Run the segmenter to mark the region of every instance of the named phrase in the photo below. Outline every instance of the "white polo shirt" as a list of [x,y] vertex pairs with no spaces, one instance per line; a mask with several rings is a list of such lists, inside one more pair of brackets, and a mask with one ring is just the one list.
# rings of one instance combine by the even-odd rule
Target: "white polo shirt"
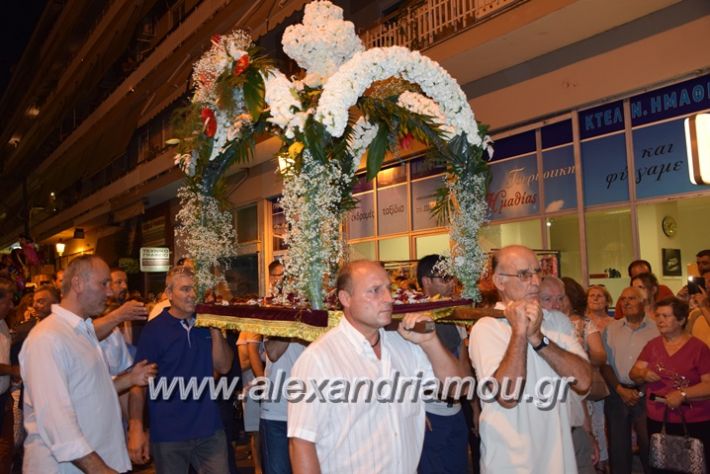
[[[318,396],[314,402],[288,403],[288,437],[295,437],[315,443],[318,458],[322,473],[415,473],[423,445],[425,423],[424,404],[420,399],[412,401],[411,392],[400,402],[378,401],[374,395],[370,401],[365,400],[366,389],[358,390],[359,398],[353,395],[357,390],[352,390],[347,402],[322,401]],[[396,332],[380,330],[381,346],[381,359],[377,358],[369,342],[343,317],[340,324],[306,348],[293,367],[292,376],[310,383],[311,379],[319,383],[324,380],[344,379],[351,382],[357,379],[376,380],[381,379],[394,380],[395,371],[402,377],[416,377],[417,372],[422,372],[422,380],[435,378],[431,364],[420,347],[405,340]]]
[[[577,472],[567,402],[557,402],[549,409],[541,409],[532,402],[522,401],[513,408],[505,408],[496,401],[483,402],[479,428],[482,442],[481,451],[481,473],[520,473],[563,474]],[[469,354],[479,381],[493,375],[500,365],[508,346],[512,330],[507,318],[481,318],[472,328],[469,343]],[[563,349],[588,359],[577,339],[574,330],[568,318],[560,312],[543,310],[542,333]],[[523,393],[533,398],[537,381],[544,377],[559,377],[549,364],[528,345],[527,350],[526,383]],[[496,308],[502,309],[502,303],[497,303]]]
[[29,334],[19,354],[21,373],[25,388],[24,397],[24,422],[27,433],[23,472],[38,473],[81,473],[71,462],[95,451],[110,468],[122,473],[131,469],[126,446],[118,398],[90,318],[85,320],[58,305],[52,305],[52,314],[37,324]]

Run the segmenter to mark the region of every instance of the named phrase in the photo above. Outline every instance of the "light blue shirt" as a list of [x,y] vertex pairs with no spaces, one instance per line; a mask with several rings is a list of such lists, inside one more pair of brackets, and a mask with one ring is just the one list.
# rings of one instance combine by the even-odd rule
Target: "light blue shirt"
[[607,363],[611,366],[621,384],[636,385],[629,377],[629,372],[635,363],[642,350],[649,341],[660,334],[654,321],[645,316],[638,328],[632,329],[626,318],[613,321],[605,328],[603,335],[603,341],[607,356]]

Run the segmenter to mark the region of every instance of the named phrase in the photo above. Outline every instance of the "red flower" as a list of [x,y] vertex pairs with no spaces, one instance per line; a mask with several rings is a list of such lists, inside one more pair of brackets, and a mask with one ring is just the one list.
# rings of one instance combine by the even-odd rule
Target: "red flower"
[[201,116],[203,123],[203,131],[207,137],[214,137],[217,128],[217,124],[215,114],[210,108],[204,107],[201,112]]
[[216,46],[220,44],[221,40],[221,35],[217,34],[215,34],[211,36],[211,43]]
[[399,144],[400,148],[404,149],[408,149],[414,139],[413,135],[410,133],[408,133],[399,138]]
[[233,69],[233,76],[237,76],[244,72],[248,68],[249,64],[249,58],[248,54],[243,54],[239,59],[235,61]]

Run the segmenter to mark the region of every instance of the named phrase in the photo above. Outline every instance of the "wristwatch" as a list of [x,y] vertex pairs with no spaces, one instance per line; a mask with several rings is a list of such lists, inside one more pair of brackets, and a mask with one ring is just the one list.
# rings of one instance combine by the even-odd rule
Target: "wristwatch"
[[533,347],[533,351],[537,352],[544,348],[548,346],[550,342],[548,338],[548,337],[543,335],[541,341],[538,345]]

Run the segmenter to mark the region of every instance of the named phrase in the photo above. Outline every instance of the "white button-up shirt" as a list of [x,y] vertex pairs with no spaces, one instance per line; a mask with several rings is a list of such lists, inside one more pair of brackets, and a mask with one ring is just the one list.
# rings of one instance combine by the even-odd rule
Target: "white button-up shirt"
[[91,319],[84,319],[58,305],[52,305],[52,314],[37,324],[29,334],[20,353],[21,375],[25,385],[24,400],[24,422],[27,433],[23,470],[27,473],[81,473],[71,462],[95,451],[109,467],[119,472],[129,471],[131,466],[127,451],[117,394],[97,339]]
[[[572,395],[567,396],[565,401],[558,401],[546,409],[540,408],[533,402],[537,399],[542,401],[544,393],[536,393],[535,386],[543,378],[559,379],[558,375],[546,361],[527,344],[526,380],[523,399],[513,408],[505,408],[496,401],[482,402],[482,411],[479,422],[481,439],[481,473],[523,473],[556,474],[576,473],[577,469],[571,433],[571,425],[568,403]],[[482,318],[473,326],[469,341],[469,355],[479,381],[493,376],[505,355],[513,329],[506,318]],[[543,310],[542,333],[561,348],[587,360],[586,354],[576,338],[574,330],[568,318],[560,312]],[[496,308],[503,309],[502,303],[497,303]],[[551,391],[550,385],[545,391]]]
[[[11,336],[7,325],[4,319],[0,321],[0,363],[10,365],[11,340]],[[0,395],[5,393],[8,389],[10,385],[10,375],[0,375]]]
[[[425,422],[424,404],[420,397],[414,402],[411,389],[402,402],[378,401],[374,394],[370,401],[366,400],[367,388],[355,389],[354,380],[388,381],[392,384],[395,372],[399,373],[401,389],[401,377],[417,378],[417,372],[422,372],[421,380],[432,380],[434,376],[430,362],[420,347],[403,339],[398,333],[380,330],[381,346],[381,359],[377,358],[369,342],[343,317],[340,324],[309,346],[297,360],[290,378],[304,380],[310,388],[311,379],[319,383],[325,380],[343,379],[351,383],[346,402],[339,403],[332,400],[340,397],[333,393],[330,401],[317,398],[313,401],[288,402],[288,436],[314,442],[322,473],[415,473],[423,445]],[[381,395],[388,395],[386,389]]]

